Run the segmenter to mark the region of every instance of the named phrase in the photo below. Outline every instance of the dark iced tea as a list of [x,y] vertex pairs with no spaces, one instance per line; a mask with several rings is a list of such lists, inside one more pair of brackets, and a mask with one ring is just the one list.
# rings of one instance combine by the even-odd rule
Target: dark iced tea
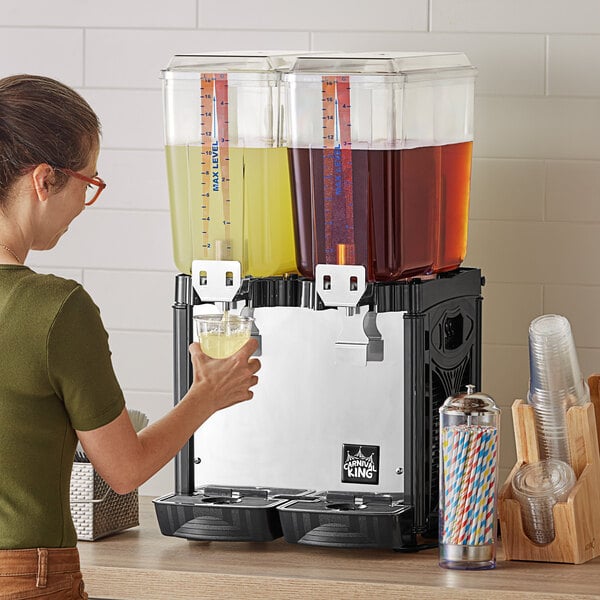
[[434,272],[448,271],[458,267],[465,258],[467,247],[468,221],[472,154],[472,142],[442,146],[442,163],[441,182],[438,248],[434,265]]
[[463,143],[398,150],[365,150],[289,148],[298,264],[302,276],[313,277],[315,264],[361,264],[366,266],[368,281],[387,281],[456,268],[465,259],[472,142]]

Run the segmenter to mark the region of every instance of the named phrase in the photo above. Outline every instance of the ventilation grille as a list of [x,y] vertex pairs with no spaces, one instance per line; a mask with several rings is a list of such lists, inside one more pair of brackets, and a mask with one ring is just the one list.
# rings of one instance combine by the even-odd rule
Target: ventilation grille
[[431,425],[429,430],[431,445],[431,462],[428,466],[428,471],[430,475],[430,500],[429,504],[430,514],[437,516],[439,496],[439,409],[448,397],[459,393],[465,390],[467,384],[472,383],[471,358],[470,353],[455,367],[451,369],[443,368],[437,365],[432,365],[431,382],[431,393],[429,405],[432,409],[428,419]]

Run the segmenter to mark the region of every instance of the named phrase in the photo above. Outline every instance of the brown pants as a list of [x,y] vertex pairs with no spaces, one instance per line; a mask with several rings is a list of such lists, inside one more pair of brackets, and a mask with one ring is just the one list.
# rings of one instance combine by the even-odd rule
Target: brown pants
[[79,556],[77,548],[37,548],[39,549],[0,550],[0,599],[5,600],[35,599],[42,600],[66,600],[89,599],[85,591],[80,570]]

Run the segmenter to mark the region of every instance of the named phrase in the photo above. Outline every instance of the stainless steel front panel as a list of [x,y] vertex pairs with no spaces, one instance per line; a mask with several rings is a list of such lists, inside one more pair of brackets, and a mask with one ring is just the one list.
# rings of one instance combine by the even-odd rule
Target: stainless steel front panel
[[[380,492],[403,492],[404,424],[404,332],[403,313],[388,313],[377,316],[377,324],[384,341],[384,361],[369,363],[363,367],[336,363],[335,341],[342,328],[343,312],[334,309],[318,311],[300,308],[277,307],[255,310],[256,323],[262,336],[262,349],[260,378],[253,400],[217,413],[197,431],[194,439],[196,455],[202,461],[196,466],[195,479],[197,487],[207,482],[231,485],[244,485]],[[379,481],[377,485],[341,482],[343,444],[380,446]]]

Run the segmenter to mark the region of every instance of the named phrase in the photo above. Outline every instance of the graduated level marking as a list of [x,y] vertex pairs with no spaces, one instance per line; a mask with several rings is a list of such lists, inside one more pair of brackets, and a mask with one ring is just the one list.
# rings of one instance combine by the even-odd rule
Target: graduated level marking
[[[342,179],[345,214],[345,257],[344,264],[355,264],[354,221],[352,155],[352,142],[350,112],[351,108],[350,99],[350,83],[349,76],[338,78],[337,93],[340,136],[342,160]],[[340,253],[338,248],[338,258],[340,258]]]
[[326,263],[329,264],[334,262],[333,250],[333,206],[334,184],[334,173],[333,164],[334,160],[333,149],[335,145],[335,122],[336,118],[335,111],[335,78],[322,77],[322,84],[323,142],[323,164],[324,224]]
[[350,85],[348,76],[322,76],[323,153],[325,253],[326,263],[355,264],[353,197],[350,106]]
[[215,76],[215,101],[217,117],[217,127],[216,136],[220,153],[220,180],[223,206],[223,215],[224,237],[227,244],[226,251],[227,255],[222,257],[214,257],[217,258],[229,259],[231,254],[231,208],[230,185],[229,138],[229,129],[228,110],[229,106],[228,97],[228,84],[227,75],[222,73]]
[[201,230],[203,258],[210,258],[209,254],[210,248],[209,234],[210,212],[210,191],[212,187],[211,161],[212,149],[213,113],[213,96],[214,78],[213,74],[207,73],[203,73],[200,78],[201,92],[200,104],[201,116],[201,198],[202,202],[201,221]]
[[[202,238],[203,258],[220,258],[227,259],[231,249],[231,208],[230,185],[229,152],[228,87],[227,74],[221,73],[202,73],[201,78],[201,141],[202,159],[201,163],[202,231]],[[221,257],[211,256],[210,223],[211,194],[221,193],[223,201],[223,221],[224,233],[223,237],[227,240],[226,255]]]

